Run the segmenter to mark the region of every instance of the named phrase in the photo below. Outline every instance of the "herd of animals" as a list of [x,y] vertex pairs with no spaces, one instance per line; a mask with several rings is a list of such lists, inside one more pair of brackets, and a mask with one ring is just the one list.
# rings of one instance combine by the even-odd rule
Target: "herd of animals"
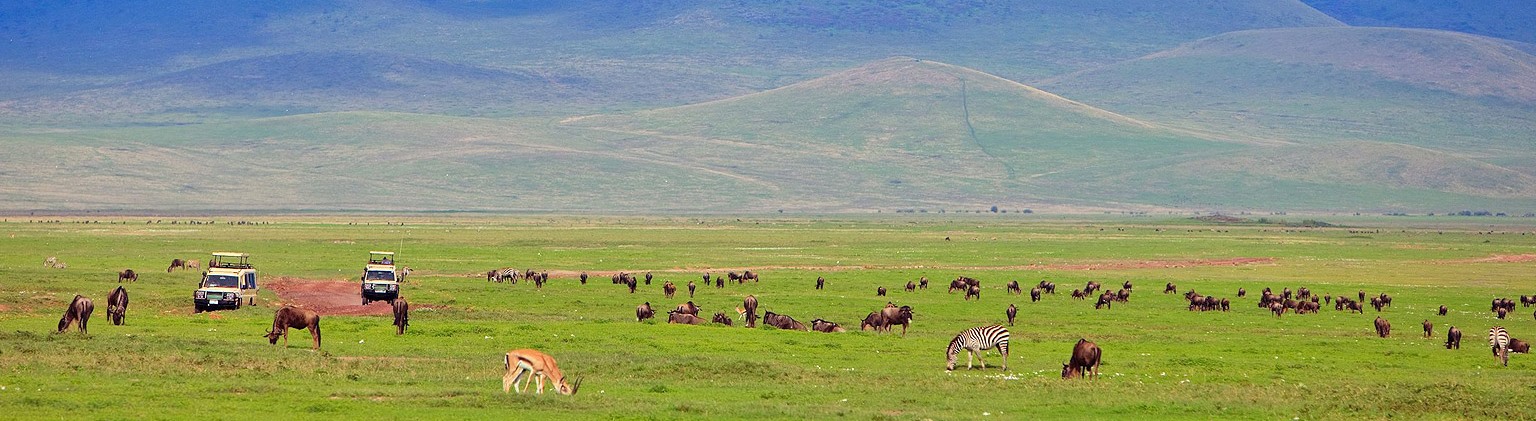
[[[1315,293],[1303,286],[1294,291],[1286,287],[1279,293],[1264,287],[1256,306],[1281,317],[1288,312],[1299,315],[1318,312],[1323,305],[1332,305],[1336,311],[1363,313],[1362,302],[1368,302],[1378,313],[1392,305],[1392,297],[1386,293],[1368,297],[1362,289],[1354,298]],[[504,392],[514,389],[520,393],[536,380],[535,393],[542,393],[547,380],[558,394],[575,394],[582,381],[568,382],[553,357],[534,349],[517,349],[505,354]],[[987,368],[981,352],[995,348],[1002,356],[1001,369],[1007,370],[1010,332],[1002,324],[971,328],[957,334],[946,347],[946,370],[954,370],[960,353],[966,352],[968,370],[978,361],[983,369]],[[758,318],[759,300],[748,294],[735,312],[746,328],[758,327],[758,322],[779,329],[833,333],[847,331],[840,324],[817,317],[808,326],[788,315],[767,311]],[[321,347],[320,315],[314,311],[286,305],[275,312],[272,326],[264,335],[274,346],[281,337],[286,347],[288,329],[309,330],[315,350]],[[1060,373],[1063,379],[1097,377],[1103,350],[1095,343],[1081,338],[1074,346]],[[888,333],[901,324],[903,338],[913,319],[913,307],[891,303],[868,314],[860,323],[860,330]],[[1085,300],[1097,292],[1094,309],[1109,309],[1117,302],[1128,302],[1134,287],[1128,280],[1116,291],[1109,291],[1096,281],[1088,281],[1084,287],[1071,292],[1072,299]],[[1489,345],[1494,356],[1507,367],[1510,353],[1529,353],[1529,342],[1513,338],[1502,325],[1489,329]],[[667,323],[697,325],[713,322],[732,327],[734,319],[719,311],[707,321],[699,315],[701,310],[691,299],[667,312]],[[73,325],[85,334],[95,303],[89,298],[76,294],[59,322],[57,332],[64,333]],[[1189,311],[1231,311],[1231,300],[1200,294],[1191,288],[1183,293]],[[537,289],[550,279],[548,272],[499,269],[486,272],[487,282],[516,282],[519,278],[533,281]],[[107,295],[108,313],[113,325],[125,325],[129,296],[121,284]],[[741,284],[760,281],[759,274],[749,271],[739,274],[731,271],[724,277],[703,273],[702,283],[724,289],[727,280]],[[949,284],[949,293],[964,292],[964,300],[980,300],[981,282],[974,278],[959,276]],[[397,335],[403,335],[409,323],[409,304],[403,296],[391,302]],[[1515,299],[1494,298],[1489,309],[1500,320],[1515,312]],[[623,272],[610,276],[611,284],[625,286],[634,294],[640,281],[635,275]],[[1028,291],[1032,302],[1040,301],[1043,294],[1056,294],[1056,284],[1043,280]],[[1459,350],[1463,331],[1454,326],[1447,328],[1445,348]],[[637,322],[653,318],[657,313],[648,301],[635,308]],[[1391,337],[1391,323],[1378,315],[1373,322],[1378,337]],[[166,272],[178,269],[198,269],[199,261],[174,259]],[[929,280],[925,277],[905,284],[907,293],[928,288]],[[118,282],[136,282],[139,276],[131,268],[118,273]],[[1019,308],[1012,303],[1003,311],[1009,326],[1013,325]],[[678,287],[669,280],[662,285],[664,298],[672,299]],[[1005,289],[1008,294],[1020,295],[1024,292],[1017,281],[1009,281]],[[1433,323],[1427,318],[1422,323],[1424,338],[1433,337]],[[1536,305],[1536,296],[1521,295],[1518,302],[1525,307]],[[1178,286],[1168,282],[1162,293],[1178,295]],[[48,267],[62,266],[56,257],[48,257],[43,264]],[[687,285],[690,299],[695,296],[697,284],[690,280]],[[825,289],[826,278],[817,277],[814,289]],[[648,272],[643,275],[644,285],[650,285],[654,277]],[[577,280],[585,285],[590,276],[583,271]],[[887,288],[878,286],[875,296],[886,296]],[[1237,298],[1247,297],[1246,288],[1237,289]],[[1449,309],[1441,304],[1437,315],[1445,316]]]

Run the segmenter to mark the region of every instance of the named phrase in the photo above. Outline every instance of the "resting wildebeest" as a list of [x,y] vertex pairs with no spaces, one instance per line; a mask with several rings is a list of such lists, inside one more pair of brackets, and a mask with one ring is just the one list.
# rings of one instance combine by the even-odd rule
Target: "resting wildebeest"
[[1017,295],[1022,293],[1021,288],[1017,280],[1010,280],[1006,286],[1006,292]]
[[669,318],[667,323],[684,324],[697,325],[706,323],[704,319],[700,318],[693,314],[679,313],[675,311],[668,312]]
[[743,299],[743,308],[746,327],[751,328],[756,326],[756,321],[758,317],[756,312],[758,305],[758,299],[753,295],[749,295]]
[[676,291],[676,285],[670,281],[668,281],[663,285],[664,297],[667,298],[673,298]]
[[1014,304],[1010,304],[1008,308],[1005,311],[1009,326],[1013,326],[1014,324],[1017,313],[1017,309]]
[[877,296],[886,296],[887,292],[886,288],[882,286],[878,287],[877,288]]
[[655,312],[652,308],[648,301],[636,307],[636,313],[637,321],[642,321],[649,318],[653,317]]
[[130,269],[126,269],[119,273],[118,282],[120,283],[124,281],[136,282],[138,278],[137,274],[134,270]]
[[397,329],[397,335],[403,335],[409,324],[409,305],[407,301],[404,297],[397,297],[392,303],[392,307],[394,319],[393,324]]
[[696,316],[700,313],[700,308],[691,301],[687,301],[686,303],[680,304],[672,311],[677,313],[690,314]]
[[1454,326],[1451,326],[1448,330],[1447,337],[1445,345],[1446,349],[1459,349],[1462,334],[1461,330]]
[[1074,346],[1069,362],[1063,364],[1062,379],[1070,379],[1076,377],[1086,378],[1090,373],[1093,377],[1098,378],[1098,369],[1101,363],[1102,350],[1096,344],[1081,338]]
[[777,314],[768,310],[765,314],[763,319],[765,324],[784,330],[799,330],[804,331],[809,330],[801,323],[789,316]]
[[289,306],[285,306],[275,312],[273,326],[265,335],[274,346],[280,336],[283,340],[285,348],[287,346],[288,334],[288,329],[306,329],[310,331],[313,341],[313,349],[319,349],[321,345],[320,315],[313,311]]
[[1431,338],[1433,331],[1433,324],[1426,318],[1422,323],[1425,338]]
[[59,322],[57,332],[62,333],[66,331],[71,324],[78,323],[78,331],[84,334],[88,334],[88,321],[94,309],[94,303],[90,299],[80,295],[76,295],[73,299]]
[[846,330],[836,323],[817,318],[812,321],[811,330],[826,333],[846,332],[844,331]]
[[518,393],[527,387],[527,383],[531,380],[537,380],[536,393],[542,394],[546,378],[550,380],[555,387],[557,393],[564,395],[574,395],[579,389],[583,379],[578,378],[571,384],[566,383],[566,376],[560,371],[554,358],[544,353],[530,349],[520,349],[510,351],[503,357],[507,372],[504,376],[504,393],[515,387]]
[[1438,315],[1442,316],[1447,315],[1448,310],[1447,306],[1443,305],[1441,305],[1438,310]]
[[1509,351],[1515,353],[1529,353],[1530,344],[1525,341],[1519,339],[1511,338],[1509,345]]
[[185,269],[185,262],[180,259],[173,259],[167,269],[168,273],[173,271],[173,270],[178,268]]
[[108,297],[108,312],[111,322],[115,325],[123,325],[125,322],[125,315],[129,300],[128,294],[123,286],[119,286],[110,293]]
[[728,316],[721,312],[717,312],[712,318],[712,322],[720,324],[727,326],[732,326],[732,320]]
[[1031,288],[1030,296],[1032,302],[1037,302],[1041,299],[1041,295],[1042,291],[1039,287]]
[[1389,322],[1385,319],[1378,316],[1374,322],[1375,328],[1379,337],[1384,338],[1388,338],[1390,334],[1391,327]]

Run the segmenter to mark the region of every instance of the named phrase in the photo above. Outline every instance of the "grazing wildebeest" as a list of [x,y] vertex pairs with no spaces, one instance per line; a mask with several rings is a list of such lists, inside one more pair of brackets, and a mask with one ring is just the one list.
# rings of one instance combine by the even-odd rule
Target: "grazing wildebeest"
[[882,286],[878,287],[877,288],[877,296],[886,296],[887,292],[886,288]]
[[1177,288],[1175,284],[1170,282],[1165,285],[1164,293],[1167,294],[1177,293]]
[[637,321],[642,321],[646,319],[654,317],[655,310],[651,306],[649,302],[646,302],[636,307],[636,313]]
[[1055,294],[1056,285],[1052,282],[1043,280],[1039,283],[1038,287],[1040,287],[1044,293]]
[[1095,281],[1090,281],[1086,283],[1086,284],[1083,290],[1085,294],[1092,294],[1101,287],[1101,284]]
[[168,273],[172,272],[175,269],[185,269],[185,262],[180,259],[173,258],[167,270]]
[[126,269],[119,273],[118,282],[128,281],[132,282],[136,282],[138,278],[138,274],[134,270],[130,269]]
[[836,323],[817,318],[812,321],[811,330],[826,333],[830,333],[845,332],[845,329]]
[[486,273],[487,282],[501,282],[501,278],[499,272],[496,270],[491,270]]
[[742,281],[750,280],[754,282],[754,283],[759,282],[759,274],[756,273],[750,270],[745,270],[742,277]]
[[1014,324],[1017,313],[1017,309],[1014,304],[1010,304],[1008,308],[1005,311],[1009,326],[1013,326]]
[[789,316],[777,314],[768,310],[765,314],[763,319],[765,324],[784,330],[799,330],[804,331],[809,330],[801,323]]
[[717,276],[714,280],[715,287],[718,288],[724,288],[724,278],[718,277]]
[[949,285],[948,293],[952,293],[956,290],[964,291],[968,288],[968,283],[963,280],[963,278],[958,278],[952,281],[950,287]]
[[1123,289],[1127,290],[1131,290],[1133,289],[1133,285],[1131,281],[1125,281],[1122,286]]
[[636,292],[637,284],[637,280],[631,277],[626,280],[626,285],[628,288],[630,293],[632,294]]
[[881,316],[881,312],[870,312],[861,322],[860,329],[863,330],[874,330],[878,332],[884,324]]
[[125,315],[129,300],[128,294],[123,286],[119,286],[110,293],[108,297],[108,312],[111,322],[115,325],[123,325],[125,322]]
[[1230,300],[1224,298],[1220,300],[1220,304],[1221,310],[1225,312],[1230,310]]
[[670,281],[668,281],[663,284],[664,297],[669,299],[673,297],[676,291],[676,285]]
[[80,295],[76,295],[73,299],[59,322],[57,332],[62,333],[66,331],[71,324],[78,323],[78,330],[83,334],[88,334],[88,321],[92,312],[94,311],[94,304],[92,300]]
[[1509,351],[1515,353],[1529,353],[1530,344],[1525,341],[1519,339],[1511,338],[1509,345]]
[[1433,324],[1426,318],[1422,323],[1425,338],[1431,338],[1433,333]]
[[1108,308],[1112,308],[1112,303],[1114,300],[1114,295],[1106,291],[1105,293],[1100,295],[1095,305],[1095,309]]
[[819,276],[816,280],[815,288],[816,290],[820,290],[824,288],[825,281],[824,277]]
[[1371,297],[1370,302],[1371,306],[1377,310],[1375,311],[1381,312],[1385,304],[1380,297]]
[[924,289],[924,290],[928,288],[928,279],[924,276],[925,277],[920,277],[919,284],[919,289]]
[[1374,323],[1376,331],[1379,337],[1386,338],[1390,336],[1390,332],[1391,328],[1390,324],[1387,320],[1382,318],[1378,316],[1375,320]]
[[739,283],[742,278],[740,275],[733,271],[727,273],[727,275],[729,280],[734,281],[738,281]]
[[1438,315],[1442,316],[1447,315],[1448,311],[1448,307],[1444,305],[1441,305],[1438,310]]
[[721,324],[727,326],[732,326],[732,320],[725,314],[721,312],[718,312],[713,316],[712,321],[714,323]]
[[1383,293],[1379,297],[1385,307],[1391,307],[1392,302],[1392,298],[1390,295]]
[[1062,379],[1070,379],[1076,377],[1086,378],[1091,374],[1094,378],[1098,377],[1101,361],[1102,351],[1096,344],[1081,338],[1074,346],[1069,362],[1063,364]]
[[1500,319],[1505,319],[1508,313],[1508,310],[1502,307],[1499,307],[1495,313],[1497,318]]
[[1520,301],[1523,307],[1528,307],[1536,303],[1536,296],[1520,295]]
[[645,285],[650,285],[653,277],[651,272],[647,272],[644,277],[644,281]]
[[1239,288],[1239,289],[1237,293],[1237,297],[1242,298],[1246,296],[1246,292],[1245,288]]
[[275,312],[273,326],[265,335],[274,346],[280,336],[283,340],[285,348],[287,345],[288,329],[306,329],[310,331],[313,341],[313,349],[319,349],[321,345],[320,315],[313,311],[289,306],[285,306]]
[[1006,287],[1006,292],[1017,295],[1022,293],[1021,288],[1017,280],[1010,280]]
[[1086,299],[1086,293],[1085,293],[1081,290],[1074,290],[1071,295],[1072,298],[1077,299]]
[[668,323],[697,325],[704,324],[705,320],[692,314],[680,313],[671,310],[669,313]]
[[397,335],[403,335],[409,324],[409,305],[407,301],[404,297],[398,297],[392,302],[393,318],[393,324],[397,330]]
[[690,298],[693,298],[695,293],[696,287],[695,283],[691,280],[688,285],[688,290],[690,294]]
[[1042,291],[1039,287],[1031,288],[1030,295],[1032,302],[1037,302],[1041,299],[1041,295]]
[[1462,335],[1462,331],[1455,326],[1451,326],[1448,330],[1447,337],[1445,345],[1446,349],[1459,349],[1461,339]]
[[969,301],[973,296],[979,301],[981,289],[978,285],[970,285],[967,290],[964,299]]
[[751,328],[756,326],[757,315],[758,299],[753,295],[748,295],[743,300],[743,308],[746,327]]
[[1272,302],[1269,307],[1270,311],[1274,313],[1278,317],[1282,316],[1286,309],[1283,303],[1277,302]]
[[503,357],[507,372],[504,376],[504,393],[515,388],[518,394],[527,388],[527,383],[532,380],[537,380],[536,394],[542,394],[544,387],[547,378],[555,387],[556,392],[563,395],[574,395],[579,389],[582,379],[578,377],[573,383],[567,384],[565,375],[560,371],[554,358],[544,353],[530,349],[520,349],[510,351]]
[[700,313],[700,308],[691,301],[687,301],[686,303],[680,304],[672,311],[677,313],[690,314],[696,316]]
[[916,290],[916,286],[915,282],[909,280],[909,281],[905,286],[905,292],[913,292]]
[[579,276],[580,283],[584,285],[587,283],[589,275],[585,272],[581,272]]

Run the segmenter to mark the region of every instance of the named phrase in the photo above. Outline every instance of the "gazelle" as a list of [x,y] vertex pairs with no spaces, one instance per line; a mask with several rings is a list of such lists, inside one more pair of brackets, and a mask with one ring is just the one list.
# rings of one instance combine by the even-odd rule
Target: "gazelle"
[[526,388],[529,381],[537,380],[536,393],[542,394],[546,378],[556,387],[556,392],[565,395],[572,395],[577,392],[582,380],[578,378],[573,384],[568,384],[564,375],[558,367],[554,358],[537,350],[527,349],[516,349],[508,352],[504,358],[507,371],[504,377],[504,393],[514,389],[519,393]]

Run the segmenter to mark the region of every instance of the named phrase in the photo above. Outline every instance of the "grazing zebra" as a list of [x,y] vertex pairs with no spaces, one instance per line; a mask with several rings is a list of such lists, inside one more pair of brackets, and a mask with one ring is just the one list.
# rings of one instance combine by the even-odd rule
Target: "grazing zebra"
[[950,343],[947,350],[947,371],[952,371],[955,367],[958,355],[962,349],[967,350],[967,368],[972,369],[972,359],[980,361],[983,369],[987,366],[982,358],[982,351],[996,347],[1003,357],[1002,370],[1007,370],[1009,331],[1001,325],[993,325],[974,328],[961,332]]
[[1508,333],[1503,327],[1497,326],[1490,329],[1489,338],[1493,354],[1499,358],[1504,366],[1508,366],[1508,360],[1510,337]]

